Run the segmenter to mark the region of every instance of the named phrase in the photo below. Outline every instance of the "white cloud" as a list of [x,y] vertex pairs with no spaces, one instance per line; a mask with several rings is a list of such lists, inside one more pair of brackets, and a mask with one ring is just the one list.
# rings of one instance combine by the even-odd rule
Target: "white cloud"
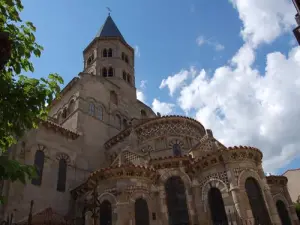
[[255,55],[253,49],[246,44],[238,52],[231,61],[231,66],[224,66],[216,69],[212,77],[207,74],[205,70],[201,70],[197,76],[187,85],[181,88],[178,104],[184,111],[197,110],[196,118],[206,126],[214,131],[216,137],[228,146],[237,145],[249,145],[259,147],[264,153],[264,165],[267,170],[272,172],[288,163],[297,156],[300,156],[300,144],[298,132],[300,129],[300,108],[297,103],[300,98],[300,48],[296,48],[292,49],[287,57],[278,52],[271,53],[267,55],[267,62],[264,74],[261,74],[251,66],[255,59]]
[[143,89],[147,88],[146,87],[146,85],[148,81],[146,80],[141,80],[140,88]]
[[159,88],[161,89],[167,87],[169,88],[169,92],[170,96],[173,96],[174,92],[179,88],[184,85],[185,80],[187,80],[189,76],[194,76],[196,73],[195,69],[192,66],[189,71],[183,70],[176,74],[172,76],[170,76],[166,79],[163,79],[161,83]]
[[141,90],[137,89],[136,93],[137,95],[137,99],[144,103],[146,103],[146,96],[145,95]]
[[225,48],[226,47],[221,44],[217,42],[212,40],[213,39],[207,39],[203,36],[199,36],[198,38],[197,36],[196,42],[199,47],[200,47],[206,44],[207,45],[211,46],[217,51],[221,51],[225,49]]
[[136,45],[134,48],[135,50],[135,55],[139,58],[141,56],[139,46]]
[[243,28],[241,32],[243,39],[255,47],[261,43],[270,43],[283,33],[287,31],[291,32],[291,30],[295,23],[294,16],[296,13],[295,9],[291,1],[285,0],[276,0],[276,4],[274,4],[274,0],[229,0],[237,10],[239,14],[239,16],[243,23]]
[[152,103],[152,108],[155,113],[159,113],[163,115],[169,114],[174,110],[172,109],[176,106],[175,105],[171,103],[161,102],[155,98],[154,99]]

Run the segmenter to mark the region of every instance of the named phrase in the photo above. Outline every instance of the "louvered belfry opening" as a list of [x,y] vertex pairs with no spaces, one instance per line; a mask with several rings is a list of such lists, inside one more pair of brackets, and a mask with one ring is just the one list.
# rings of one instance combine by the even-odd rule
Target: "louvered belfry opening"
[[166,199],[168,210],[169,225],[188,225],[189,223],[189,217],[186,199],[186,196],[184,183],[181,178],[177,176],[173,176],[168,179],[165,184],[166,198]]
[[224,225],[228,225],[228,222],[224,204],[221,192],[220,191],[218,188],[213,187],[209,189],[208,196],[208,200],[210,211],[212,223],[213,225],[217,225],[221,224]]
[[111,204],[108,200],[104,200],[100,205],[100,224],[103,225],[112,225],[112,208]]
[[292,223],[287,209],[285,204],[282,200],[278,200],[276,203],[276,207],[282,224],[287,225],[292,225]]
[[140,198],[135,201],[135,225],[149,225],[149,214],[148,205],[145,199],[141,198]]
[[248,197],[252,212],[255,221],[255,225],[263,224],[266,225],[271,225],[271,221],[270,218],[262,193],[261,189],[258,183],[253,177],[248,177],[245,183],[245,187],[246,191]]

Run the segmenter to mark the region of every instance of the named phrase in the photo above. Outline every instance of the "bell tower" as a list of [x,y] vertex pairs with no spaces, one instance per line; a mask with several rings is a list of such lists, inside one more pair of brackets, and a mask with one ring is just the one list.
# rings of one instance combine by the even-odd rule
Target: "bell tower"
[[120,88],[120,92],[125,94],[131,99],[136,99],[135,77],[134,70],[134,50],[125,40],[112,18],[110,14],[109,14],[93,41],[87,46],[83,53],[84,61],[84,73],[92,74],[96,76],[100,76],[105,79],[115,84]]

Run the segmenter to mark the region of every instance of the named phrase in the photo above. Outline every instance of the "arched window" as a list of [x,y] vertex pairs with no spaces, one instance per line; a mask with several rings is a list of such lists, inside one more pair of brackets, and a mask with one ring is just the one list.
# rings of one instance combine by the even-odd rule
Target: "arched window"
[[113,104],[118,105],[118,99],[117,94],[113,91],[111,91],[110,94],[110,100]]
[[262,193],[261,189],[258,183],[253,177],[246,178],[245,187],[248,198],[252,211],[253,216],[255,220],[255,225],[262,224],[267,225],[271,225],[271,221],[265,203]]
[[144,118],[147,116],[146,111],[142,109],[140,112],[141,113],[141,117]]
[[128,126],[128,124],[126,119],[123,119],[123,127],[125,130]]
[[65,119],[67,116],[67,109],[65,108],[64,107],[62,115],[62,119]]
[[89,106],[89,115],[94,116],[95,114],[95,105],[92,103],[90,103]]
[[102,75],[103,77],[107,77],[108,72],[106,68],[104,68],[106,67],[102,68]]
[[101,106],[100,105],[97,109],[97,118],[100,120],[104,119],[103,118],[103,110]]
[[135,225],[149,225],[149,214],[148,205],[145,199],[141,198],[140,198],[135,201]]
[[212,224],[216,224],[228,225],[228,221],[227,218],[224,204],[222,196],[220,190],[217,188],[213,187],[209,190],[208,195],[208,200],[210,211],[211,216]]
[[103,57],[107,57],[108,53],[107,54],[107,49],[103,49]]
[[69,104],[68,111],[70,113],[72,113],[74,111],[75,107],[75,103],[74,99],[72,99]]
[[180,145],[178,143],[174,143],[176,144],[173,144],[173,155],[176,156],[181,156],[182,154]]
[[108,57],[112,57],[112,53],[113,55],[112,50],[110,47],[108,50]]
[[111,77],[113,76],[114,72],[112,67],[109,67],[108,72],[108,76]]
[[33,185],[40,186],[42,182],[43,171],[44,165],[44,160],[45,156],[43,151],[39,150],[37,150],[35,154],[34,165],[36,167],[37,171],[37,177],[33,179],[32,180],[31,182]]
[[127,74],[127,82],[130,83],[131,83],[131,75],[129,74]]
[[284,202],[280,200],[279,199],[276,203],[276,207],[281,221],[282,225],[292,225],[292,224],[288,211]]
[[123,71],[123,78],[126,82],[127,78],[127,75],[125,71]]
[[122,54],[122,60],[125,60],[125,55],[123,51]]
[[67,163],[65,159],[60,159],[59,162],[58,176],[57,185],[57,191],[62,192],[64,192],[66,188],[66,183],[67,167]]
[[118,114],[115,116],[115,120],[117,128],[119,128],[120,130],[121,126],[121,118]]
[[100,224],[103,225],[112,225],[112,208],[111,204],[108,200],[104,200],[100,205]]
[[168,179],[165,184],[166,197],[166,201],[168,209],[168,211],[169,225],[188,225],[189,223],[189,218],[187,205],[186,200],[185,187],[183,182],[180,177],[176,176],[173,176]]

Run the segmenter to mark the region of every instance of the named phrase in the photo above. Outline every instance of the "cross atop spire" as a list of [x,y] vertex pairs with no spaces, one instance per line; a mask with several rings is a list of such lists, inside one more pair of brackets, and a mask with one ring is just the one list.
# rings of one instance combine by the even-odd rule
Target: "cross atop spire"
[[103,25],[100,29],[96,36],[97,37],[119,37],[122,41],[126,43],[125,39],[124,38],[114,22],[110,15],[111,9],[107,7],[109,14],[106,20]]
[[106,7],[108,11],[108,15],[110,16],[110,13],[113,11],[108,7]]

